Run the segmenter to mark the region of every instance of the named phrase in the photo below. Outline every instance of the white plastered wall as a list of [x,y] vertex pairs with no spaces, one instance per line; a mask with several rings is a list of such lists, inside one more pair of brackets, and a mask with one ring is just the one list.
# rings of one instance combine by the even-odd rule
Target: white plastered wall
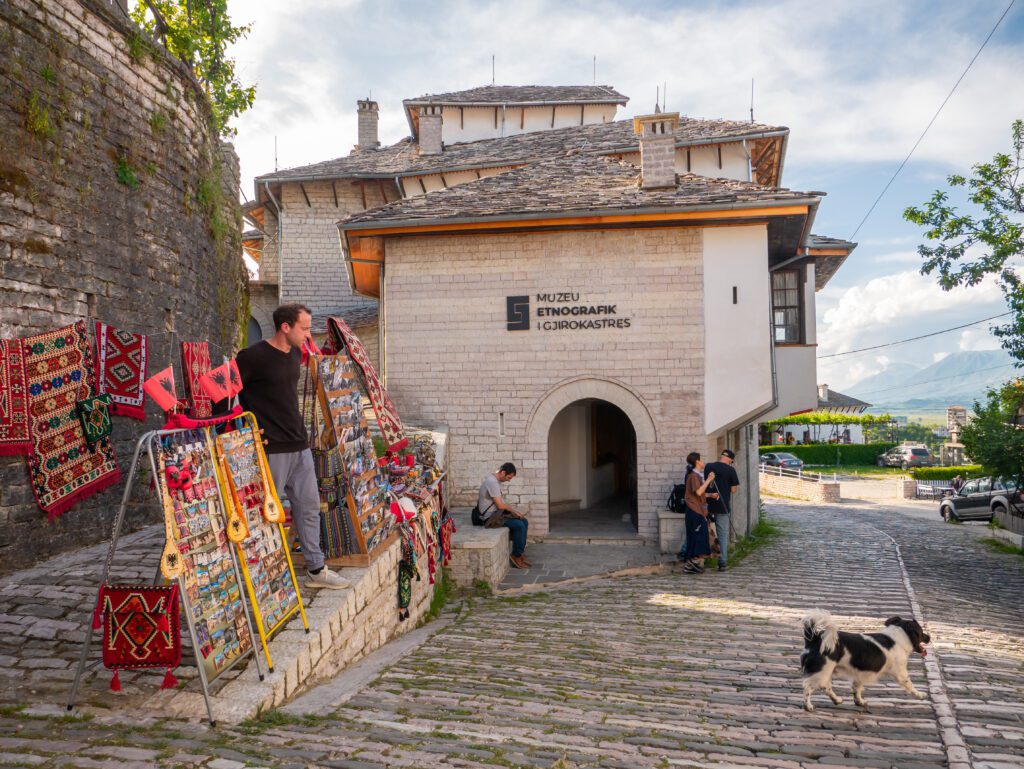
[[767,246],[767,228],[764,224],[744,227],[717,227],[704,230],[704,267],[703,271],[705,339],[705,430],[710,436],[736,424],[738,420],[770,404],[772,397],[772,377],[769,339],[770,299]]
[[493,138],[581,125],[614,121],[617,109],[615,104],[560,105],[550,106],[521,106],[509,104],[504,107],[466,107],[444,106],[442,112],[442,139],[447,144]]

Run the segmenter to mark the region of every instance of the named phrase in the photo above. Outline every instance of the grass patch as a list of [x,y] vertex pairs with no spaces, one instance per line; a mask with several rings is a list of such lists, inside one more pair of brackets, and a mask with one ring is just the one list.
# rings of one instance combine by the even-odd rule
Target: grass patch
[[758,549],[780,538],[785,532],[784,524],[766,517],[762,516],[758,522],[743,539],[738,542],[729,552],[729,563],[730,567],[737,565]]
[[120,154],[115,161],[115,175],[118,181],[122,184],[133,190],[137,189],[141,184],[138,172],[130,162],[126,156]]
[[809,465],[805,469],[811,472],[826,474],[835,473],[839,475],[847,475],[882,478],[905,475],[907,471],[894,467],[879,467],[875,465],[825,465],[821,466]]
[[293,725],[312,727],[331,720],[331,716],[321,716],[309,714],[305,715],[292,715],[276,709],[260,713],[256,718],[243,720],[236,728],[246,734],[258,734],[272,728]]
[[167,127],[168,123],[168,118],[166,113],[158,109],[151,114],[149,121],[150,126],[154,133],[158,134],[162,134]]
[[992,550],[1000,553],[1014,555],[1024,556],[1024,549],[1018,547],[1007,541],[993,537],[980,539],[980,542],[984,544]]
[[42,101],[37,93],[32,92],[29,97],[26,112],[26,128],[34,135],[39,138],[51,138],[55,135],[56,130],[51,119],[49,109]]
[[450,570],[446,567],[442,567],[436,580],[430,606],[419,622],[419,626],[429,623],[437,618],[447,603],[451,600],[455,593],[455,585],[450,575]]

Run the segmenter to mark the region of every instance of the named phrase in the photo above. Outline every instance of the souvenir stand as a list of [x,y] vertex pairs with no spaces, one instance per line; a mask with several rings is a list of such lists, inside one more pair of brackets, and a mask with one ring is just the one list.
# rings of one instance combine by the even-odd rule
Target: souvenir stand
[[315,398],[311,436],[314,445],[321,497],[322,521],[322,542],[328,563],[338,566],[365,566],[396,539],[393,530],[394,518],[389,514],[385,477],[378,463],[369,429],[361,408],[361,391],[352,360],[343,351],[333,355],[310,356],[309,364]]
[[222,472],[222,493],[234,513],[229,513],[229,519],[236,519],[244,530],[244,537],[234,543],[245,580],[249,601],[256,623],[269,672],[273,672],[273,664],[268,645],[269,638],[297,613],[301,614],[304,626],[308,633],[308,623],[300,596],[283,524],[284,512],[273,485],[257,423],[253,413],[245,412],[235,422],[235,430],[214,436],[217,459]]
[[[146,432],[137,443],[104,565],[92,624],[86,634],[67,707],[73,709],[88,658],[93,632],[103,626],[103,663],[109,667],[115,655],[113,690],[117,688],[117,668],[157,667],[150,660],[157,646],[180,649],[177,610],[178,597],[192,644],[209,720],[214,722],[208,691],[212,683],[247,657],[254,656],[261,681],[265,671],[255,648],[250,608],[258,619],[257,628],[265,645],[266,636],[297,610],[304,613],[280,522],[273,524],[249,518],[249,509],[276,496],[263,462],[257,478],[263,488],[262,495],[253,494],[251,506],[236,505],[227,492],[237,481],[228,470],[224,447],[241,472],[248,472],[242,457],[260,453],[245,441],[260,433],[250,414],[238,425],[248,429],[241,437],[225,439],[218,431],[240,417],[240,408],[225,417],[189,422],[187,427]],[[157,497],[164,515],[165,543],[157,575],[176,587],[176,596],[160,605],[158,613],[145,606],[147,594],[165,587],[107,585],[125,514],[144,451],[147,455]],[[258,601],[268,582],[277,587],[272,601]],[[126,598],[116,606],[108,599],[112,595]],[[169,665],[165,688],[174,684]],[[294,590],[294,606],[284,582]],[[281,571],[279,562],[282,556],[287,568]],[[260,556],[269,558],[264,566]]]

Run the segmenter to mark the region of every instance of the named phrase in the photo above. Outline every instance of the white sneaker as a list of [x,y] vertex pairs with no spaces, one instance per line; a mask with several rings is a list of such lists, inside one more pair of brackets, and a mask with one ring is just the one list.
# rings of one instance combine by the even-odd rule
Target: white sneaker
[[313,574],[307,571],[307,577],[305,583],[308,588],[315,589],[325,588],[330,589],[345,589],[351,587],[351,582],[335,573],[330,571],[328,567],[326,566],[317,574]]

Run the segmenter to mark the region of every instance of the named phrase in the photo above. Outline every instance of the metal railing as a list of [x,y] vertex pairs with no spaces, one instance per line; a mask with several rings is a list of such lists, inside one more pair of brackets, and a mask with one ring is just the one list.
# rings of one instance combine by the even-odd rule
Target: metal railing
[[803,468],[793,469],[767,465],[759,465],[759,471],[763,474],[789,478],[815,483],[832,482],[837,482],[837,475],[834,471],[831,475],[805,471]]

